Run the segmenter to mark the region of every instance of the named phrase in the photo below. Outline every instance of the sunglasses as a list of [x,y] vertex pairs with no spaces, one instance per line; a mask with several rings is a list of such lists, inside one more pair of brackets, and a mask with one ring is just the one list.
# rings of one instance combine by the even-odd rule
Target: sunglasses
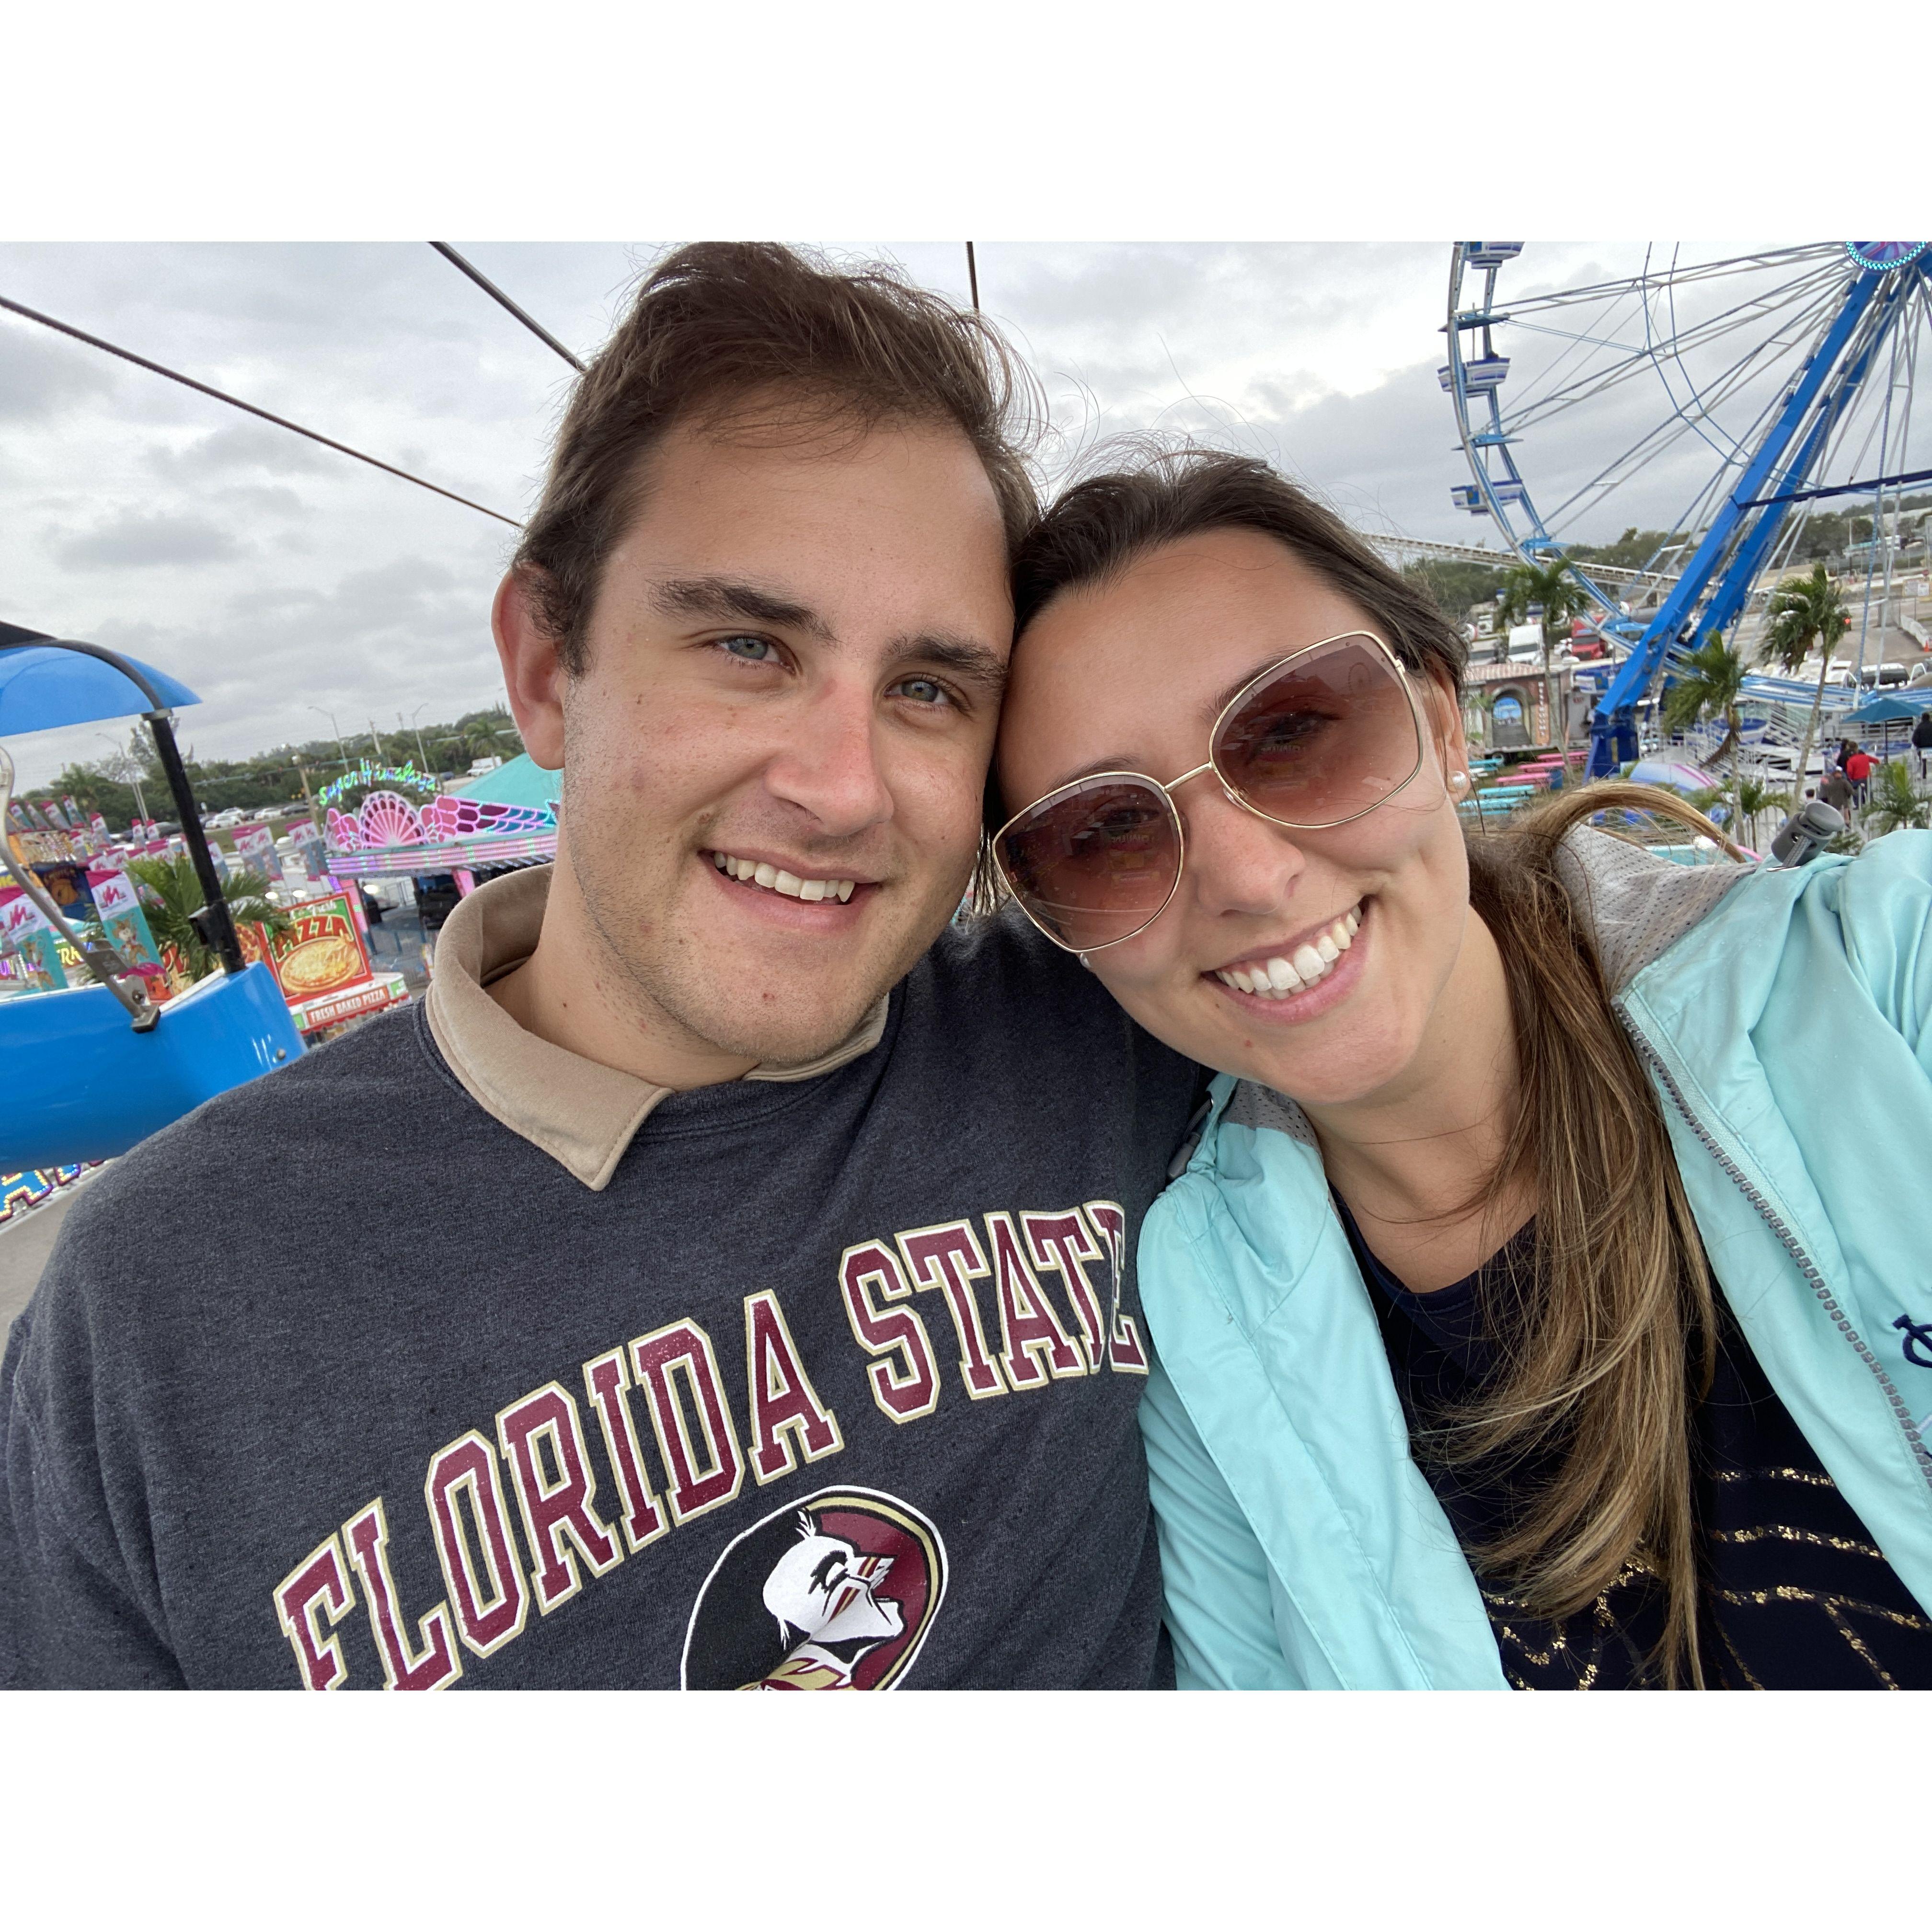
[[1318,830],[1347,824],[1375,810],[1413,782],[1424,763],[1422,718],[1408,674],[1386,642],[1370,632],[1351,632],[1312,644],[1262,670],[1227,703],[1209,733],[1208,761],[1165,784],[1138,772],[1104,772],[1076,779],[1048,794],[1008,820],[992,842],[996,862],[1009,888],[1031,922],[1064,950],[1085,954],[1136,937],[1162,914],[1177,891],[1186,861],[1185,829],[1172,794],[1211,771],[1233,802],[1263,820],[1292,830]]

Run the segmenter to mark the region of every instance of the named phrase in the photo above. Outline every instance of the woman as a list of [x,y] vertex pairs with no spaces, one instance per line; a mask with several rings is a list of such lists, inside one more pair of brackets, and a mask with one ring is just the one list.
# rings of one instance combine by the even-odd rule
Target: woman
[[[1063,496],[1022,554],[1016,583],[1019,631],[998,760],[1000,868],[1024,909],[1154,1034],[1222,1072],[1198,1146],[1143,1228],[1140,1288],[1160,1359],[1142,1410],[1181,1682],[1228,1686],[1932,1684],[1932,1286],[1916,1260],[1923,1150],[1932,1140],[1932,835],[1897,833],[1860,858],[1790,871],[1677,866],[1587,825],[1605,807],[1647,806],[1708,832],[1688,808],[1634,787],[1568,792],[1493,835],[1464,836],[1472,788],[1459,704],[1462,646],[1431,604],[1322,509],[1256,462],[1195,453],[1085,482]],[[1880,1127],[1856,1143],[1837,1131],[1849,1081]]]

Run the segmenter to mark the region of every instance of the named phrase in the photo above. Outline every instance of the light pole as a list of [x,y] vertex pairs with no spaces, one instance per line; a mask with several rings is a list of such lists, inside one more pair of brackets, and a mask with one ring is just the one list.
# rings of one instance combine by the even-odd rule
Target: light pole
[[370,733],[378,763],[385,762],[386,756],[371,717],[369,720]]
[[334,712],[310,702],[307,707],[315,710],[328,719],[338,744],[345,772],[352,769]]
[[[417,724],[421,710],[427,707],[427,700],[416,707],[410,716],[410,726],[416,737],[424,774],[426,778],[433,778],[434,775],[430,770],[430,765]],[[399,727],[401,722],[401,714],[398,710]]]
[[116,754],[113,770],[109,776],[124,780],[132,786],[135,794],[138,816],[145,823],[147,819],[140,762],[125,747],[104,732],[95,734],[110,743]]

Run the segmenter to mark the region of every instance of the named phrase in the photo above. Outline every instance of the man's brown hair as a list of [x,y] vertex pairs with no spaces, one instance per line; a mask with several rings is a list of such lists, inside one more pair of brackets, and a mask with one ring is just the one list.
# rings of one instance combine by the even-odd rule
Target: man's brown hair
[[968,437],[984,465],[998,500],[1010,550],[1037,515],[1036,494],[1024,458],[1036,416],[1034,383],[991,325],[876,263],[841,271],[820,258],[772,243],[702,243],[679,248],[649,273],[618,327],[577,385],[558,434],[543,494],[514,556],[568,672],[584,669],[586,629],[607,559],[642,506],[646,456],[675,425],[699,412],[729,418],[736,404],[775,401],[788,430],[850,424],[859,432],[889,422],[954,425]]

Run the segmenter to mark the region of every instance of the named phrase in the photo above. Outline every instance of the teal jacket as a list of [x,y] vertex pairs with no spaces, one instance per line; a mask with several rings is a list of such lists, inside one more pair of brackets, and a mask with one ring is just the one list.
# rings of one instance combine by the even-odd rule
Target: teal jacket
[[[1932,1612],[1932,832],[1897,832],[1854,860],[1823,860],[1797,872],[1677,867],[1600,833],[1578,831],[1564,843],[1564,882],[1594,930],[1619,1015],[1652,1078],[1716,1282],[1772,1384],[1906,1587]],[[1484,1606],[1444,1514],[1415,1463],[1372,1306],[1333,1207],[1311,1130],[1291,1102],[1223,1076],[1197,1150],[1144,1222],[1138,1255],[1142,1301],[1159,1358],[1142,1408],[1180,1683],[1201,1688],[1506,1688]]]

